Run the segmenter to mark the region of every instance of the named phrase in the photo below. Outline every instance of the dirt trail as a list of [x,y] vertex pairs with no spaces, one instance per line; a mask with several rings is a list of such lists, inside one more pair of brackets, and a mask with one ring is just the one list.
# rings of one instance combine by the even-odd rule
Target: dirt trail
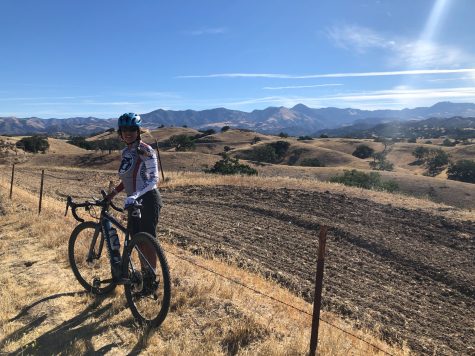
[[316,264],[317,233],[320,222],[331,225],[328,237],[323,302],[324,309],[331,310],[356,321],[361,327],[380,328],[384,338],[393,342],[405,340],[414,351],[430,354],[468,354],[475,351],[475,298],[475,223],[452,220],[420,211],[409,210],[339,195],[298,190],[251,188],[223,186],[219,187],[189,187],[163,191],[165,205],[162,216],[161,237],[200,254],[210,253],[235,261],[242,266],[260,271],[311,300]]

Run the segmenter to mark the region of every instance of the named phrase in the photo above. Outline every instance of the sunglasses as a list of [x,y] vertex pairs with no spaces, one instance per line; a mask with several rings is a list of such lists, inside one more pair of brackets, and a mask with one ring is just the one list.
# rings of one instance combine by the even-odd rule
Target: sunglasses
[[121,132],[137,132],[138,130],[139,129],[135,127],[131,127],[123,126],[125,127],[120,127]]

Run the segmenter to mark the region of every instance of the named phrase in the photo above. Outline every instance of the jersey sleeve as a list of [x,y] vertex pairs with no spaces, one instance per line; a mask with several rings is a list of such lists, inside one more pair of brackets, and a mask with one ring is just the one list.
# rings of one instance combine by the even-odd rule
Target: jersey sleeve
[[144,177],[145,177],[144,181],[143,188],[133,194],[138,198],[149,191],[156,188],[159,181],[158,167],[157,156],[156,152],[151,146],[142,144],[139,147],[139,152],[140,158],[143,162],[145,171]]

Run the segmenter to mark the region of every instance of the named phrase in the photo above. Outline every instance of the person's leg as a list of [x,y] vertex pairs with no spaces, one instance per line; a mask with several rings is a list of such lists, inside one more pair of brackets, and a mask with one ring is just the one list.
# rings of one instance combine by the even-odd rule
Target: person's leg
[[[139,231],[148,233],[156,238],[156,230],[159,219],[161,206],[161,202],[158,190],[152,190],[143,195],[142,202],[141,217]],[[155,251],[151,250],[149,246],[144,246],[138,245],[141,251],[154,270],[156,266],[156,256]],[[141,266],[145,267],[146,263]]]

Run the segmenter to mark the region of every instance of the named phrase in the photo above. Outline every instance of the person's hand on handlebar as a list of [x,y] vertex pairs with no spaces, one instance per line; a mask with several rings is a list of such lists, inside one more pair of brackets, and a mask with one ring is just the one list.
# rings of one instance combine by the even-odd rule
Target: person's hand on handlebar
[[135,205],[137,201],[137,196],[135,195],[131,195],[126,198],[125,197],[124,205],[125,210],[131,206]]

